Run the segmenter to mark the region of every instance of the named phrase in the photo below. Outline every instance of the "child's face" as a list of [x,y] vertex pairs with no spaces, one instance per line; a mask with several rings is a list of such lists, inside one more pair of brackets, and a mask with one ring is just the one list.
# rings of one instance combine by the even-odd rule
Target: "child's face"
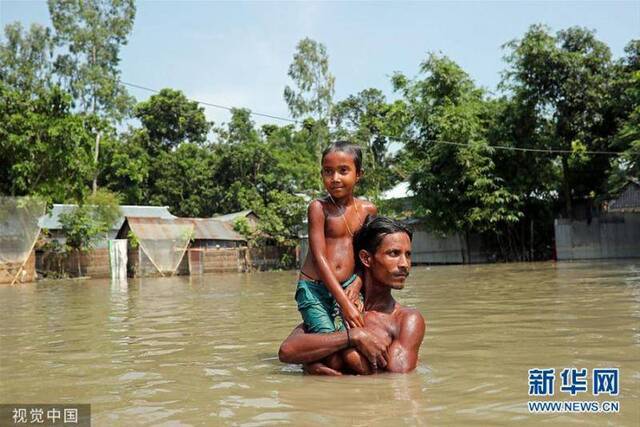
[[327,153],[322,162],[322,167],[321,174],[324,186],[333,198],[341,198],[349,196],[353,193],[353,188],[358,181],[361,174],[357,172],[353,158],[351,154],[339,151]]

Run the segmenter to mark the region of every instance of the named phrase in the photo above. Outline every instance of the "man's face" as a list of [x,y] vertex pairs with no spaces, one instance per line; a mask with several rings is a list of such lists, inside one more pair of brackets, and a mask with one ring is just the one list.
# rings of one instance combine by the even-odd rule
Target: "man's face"
[[368,266],[373,278],[377,283],[389,286],[393,289],[402,289],[411,267],[411,242],[408,235],[402,231],[397,233],[389,234],[384,237],[373,256],[368,256]]

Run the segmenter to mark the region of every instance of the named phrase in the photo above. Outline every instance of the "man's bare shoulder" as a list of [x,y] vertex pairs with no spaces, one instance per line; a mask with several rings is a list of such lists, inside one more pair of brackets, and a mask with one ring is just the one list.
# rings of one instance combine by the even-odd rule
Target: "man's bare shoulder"
[[421,313],[417,309],[408,307],[400,307],[398,310],[398,317],[400,321],[400,326],[403,331],[424,331],[425,327],[425,320]]

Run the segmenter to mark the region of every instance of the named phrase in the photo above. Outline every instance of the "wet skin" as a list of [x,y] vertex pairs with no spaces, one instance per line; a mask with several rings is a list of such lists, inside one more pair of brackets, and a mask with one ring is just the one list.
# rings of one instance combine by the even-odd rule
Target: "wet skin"
[[353,236],[361,227],[367,215],[377,215],[377,209],[370,202],[359,200],[353,197],[353,188],[362,175],[357,170],[351,154],[339,151],[328,153],[323,159],[321,172],[323,183],[330,196],[313,201],[308,208],[309,240],[310,249],[301,270],[301,278],[322,281],[341,307],[347,324],[354,326],[363,326],[359,313],[352,301],[356,300],[362,283],[358,279],[348,296],[339,283],[346,280],[354,273],[355,263],[353,248]]
[[[354,258],[351,232],[355,234],[361,227],[367,215],[376,215],[377,211],[373,204],[353,197],[353,189],[361,175],[357,173],[353,159],[350,154],[342,152],[331,152],[326,155],[323,161],[321,173],[324,186],[334,200],[328,197],[316,200],[310,204],[308,211],[310,246],[321,246],[324,240],[324,256],[337,279],[342,282],[350,277],[354,269]],[[301,270],[306,277],[321,280],[316,264],[313,250],[308,254]]]
[[418,352],[425,333],[425,320],[417,310],[401,306],[391,297],[391,289],[402,289],[411,267],[411,243],[407,234],[401,232],[384,236],[374,255],[363,250],[358,255],[364,266],[365,310],[364,328],[353,328],[348,332],[337,332],[330,334],[305,334],[302,325],[298,326],[282,344],[279,355],[282,361],[290,363],[304,363],[307,373],[325,375],[339,375],[343,373],[369,374],[377,372],[408,372],[416,368],[418,357]]

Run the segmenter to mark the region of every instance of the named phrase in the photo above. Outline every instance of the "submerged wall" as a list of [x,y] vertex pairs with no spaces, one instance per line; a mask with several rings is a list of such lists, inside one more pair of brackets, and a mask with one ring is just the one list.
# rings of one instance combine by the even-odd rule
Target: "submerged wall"
[[465,244],[463,238],[457,234],[443,237],[414,226],[412,244],[412,262],[419,264],[460,264],[464,263],[464,251]]
[[76,277],[79,275],[78,270],[78,257],[80,261],[81,272],[80,275],[84,277],[99,278],[106,278],[110,277],[109,253],[107,248],[95,248],[87,251],[66,253],[62,253],[51,251],[37,251],[36,269],[46,277]]
[[482,237],[476,234],[470,234],[466,235],[458,233],[444,236],[428,231],[424,224],[417,222],[408,225],[413,230],[412,249],[412,262],[416,264],[465,264],[484,263],[492,261],[491,253],[490,255],[486,249]]
[[[80,254],[80,262],[82,275],[93,278],[106,278],[110,277],[110,268],[108,248],[96,248]],[[72,277],[77,275],[77,269],[78,253],[71,253],[67,260],[66,267]]]
[[36,267],[35,269],[36,262],[35,251],[32,251],[24,266],[21,270],[22,263],[0,263],[0,284],[11,284],[16,278],[15,283],[26,283],[35,281],[36,277]]
[[564,219],[556,219],[554,223],[557,260],[632,258],[640,257],[640,213],[626,213],[624,214],[610,214],[594,218],[589,222]]
[[[194,248],[190,248],[185,253],[176,271],[175,275],[195,275],[211,273],[234,272],[241,272],[246,270],[246,248],[218,248],[214,249]],[[128,273],[130,277],[157,277],[162,276],[143,250],[130,248],[128,254]]]
[[[131,249],[129,244],[127,267],[127,272],[129,277],[159,277],[164,276],[158,270],[158,269],[144,251],[139,247]],[[176,270],[175,275],[189,275],[189,263],[187,253],[186,251]],[[169,273],[164,273],[164,275],[172,275]]]
[[192,275],[212,273],[233,272],[241,272],[246,270],[246,248],[215,248],[211,249],[197,248],[190,248],[188,252],[189,270]]

